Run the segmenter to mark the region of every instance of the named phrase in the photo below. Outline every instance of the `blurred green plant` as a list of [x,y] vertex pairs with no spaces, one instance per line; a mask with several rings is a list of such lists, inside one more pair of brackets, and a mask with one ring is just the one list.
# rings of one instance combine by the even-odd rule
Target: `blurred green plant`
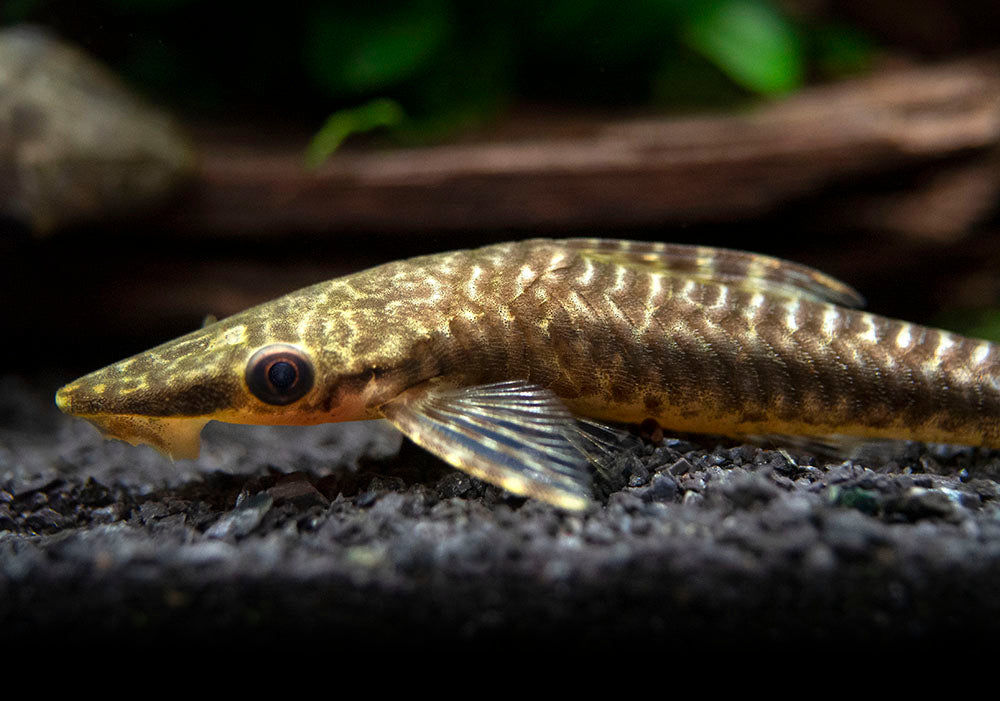
[[993,309],[987,308],[979,310],[953,310],[939,316],[932,321],[933,325],[960,333],[971,337],[984,339],[1000,344],[1000,309]]
[[683,29],[683,38],[687,44],[710,60],[736,83],[753,92],[766,95],[786,93],[798,88],[802,84],[805,71],[802,42],[789,20],[775,8],[759,0],[720,0],[702,4],[689,18]]
[[317,7],[308,23],[304,43],[306,62],[316,79],[334,94],[362,93],[390,88],[410,78],[424,67],[444,45],[453,31],[453,21],[449,4],[444,0],[424,0],[393,6],[389,3],[355,7],[333,4]]
[[349,135],[367,132],[382,127],[398,126],[406,117],[401,107],[394,101],[387,99],[376,99],[354,108],[340,110],[331,115],[311,141],[306,149],[305,160],[307,167],[315,169],[319,167],[343,142]]
[[315,154],[366,128],[354,121],[373,100],[392,100],[408,117],[381,125],[394,140],[410,143],[439,139],[495,119],[508,104],[533,101],[612,107],[652,106],[666,110],[734,107],[749,99],[779,95],[795,90],[811,78],[836,77],[867,68],[876,48],[858,32],[802,10],[791,17],[776,0],[559,0],[484,3],[479,0],[381,0],[375,5],[357,0],[311,0],[280,6],[244,6],[237,12],[229,4],[171,0],[0,0],[0,19],[5,22],[32,21],[48,25],[102,57],[136,85],[199,115],[212,111],[264,115],[313,123],[333,113],[317,137]]

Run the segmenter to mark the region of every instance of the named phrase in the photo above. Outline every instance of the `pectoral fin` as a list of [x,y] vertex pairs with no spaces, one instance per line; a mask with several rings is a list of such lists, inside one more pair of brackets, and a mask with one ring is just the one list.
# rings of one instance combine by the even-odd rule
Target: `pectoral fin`
[[450,387],[441,382],[431,381],[410,389],[380,408],[384,416],[416,443],[461,470],[516,494],[537,498],[568,510],[582,510],[591,503],[591,475],[588,458],[580,442],[574,417],[551,391],[522,381],[516,381],[462,388]]

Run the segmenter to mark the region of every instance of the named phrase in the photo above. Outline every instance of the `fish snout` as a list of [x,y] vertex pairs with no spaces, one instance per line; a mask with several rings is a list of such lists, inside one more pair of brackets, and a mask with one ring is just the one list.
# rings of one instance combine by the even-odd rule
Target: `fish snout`
[[55,395],[55,404],[61,411],[67,414],[73,414],[72,406],[73,402],[72,398],[75,387],[72,385],[67,385],[58,389]]
[[76,416],[102,413],[102,396],[105,384],[94,384],[82,378],[64,386],[58,389],[55,395],[55,404],[64,413]]

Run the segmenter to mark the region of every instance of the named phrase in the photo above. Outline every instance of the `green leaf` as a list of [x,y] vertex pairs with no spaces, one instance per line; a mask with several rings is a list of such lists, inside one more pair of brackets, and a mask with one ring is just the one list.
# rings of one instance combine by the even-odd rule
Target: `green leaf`
[[650,101],[655,106],[673,111],[699,111],[707,109],[731,109],[746,102],[748,98],[747,92],[732,81],[704,56],[684,47],[684,51],[668,54],[652,78],[650,90]]
[[385,89],[412,77],[430,60],[451,35],[453,20],[448,6],[439,0],[425,0],[421,2],[392,7],[380,7],[369,11],[345,10],[332,5],[323,7],[311,21],[306,41],[306,61],[317,77],[334,95],[355,94]]
[[691,16],[683,32],[683,38],[689,46],[712,61],[734,81],[749,90],[763,94],[779,94],[794,90],[802,84],[804,71],[801,41],[786,17],[761,0],[716,0]]
[[380,127],[396,126],[406,118],[402,109],[395,101],[387,99],[376,99],[357,107],[340,110],[331,115],[311,141],[307,147],[305,157],[307,167],[315,169],[322,165],[326,159],[336,151],[346,138],[353,134],[367,132]]
[[480,128],[496,118],[510,102],[513,89],[513,62],[506,33],[493,31],[480,33],[475,38],[457,41],[443,50],[427,68],[424,79],[414,83],[407,93],[408,119],[403,128],[393,129],[393,138],[405,143],[422,144],[436,142],[453,137],[457,134]]

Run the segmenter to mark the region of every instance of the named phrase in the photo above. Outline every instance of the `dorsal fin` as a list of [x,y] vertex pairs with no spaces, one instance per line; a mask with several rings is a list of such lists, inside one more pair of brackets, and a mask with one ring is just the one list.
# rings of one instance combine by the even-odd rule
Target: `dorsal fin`
[[703,282],[717,283],[750,290],[833,303],[849,307],[864,307],[864,298],[849,285],[810,267],[764,255],[721,248],[652,242],[638,242],[607,239],[569,239],[562,242],[585,257],[694,279]]

